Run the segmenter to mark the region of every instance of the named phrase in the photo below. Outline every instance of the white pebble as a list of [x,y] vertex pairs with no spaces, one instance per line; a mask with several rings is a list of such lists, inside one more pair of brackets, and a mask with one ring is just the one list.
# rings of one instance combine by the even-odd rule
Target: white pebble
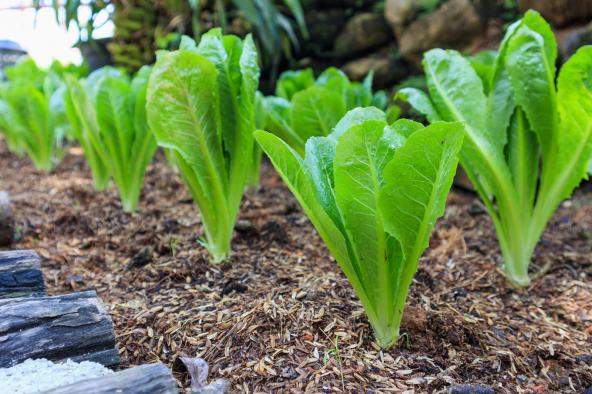
[[85,361],[78,363],[68,360],[64,363],[54,363],[45,359],[28,359],[22,363],[9,368],[0,368],[0,385],[2,393],[11,394],[34,394],[80,381],[103,376],[114,372],[95,362]]

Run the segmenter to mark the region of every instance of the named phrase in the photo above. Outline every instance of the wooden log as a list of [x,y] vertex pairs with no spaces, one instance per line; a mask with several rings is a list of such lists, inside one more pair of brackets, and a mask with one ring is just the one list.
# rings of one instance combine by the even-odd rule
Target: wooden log
[[15,224],[12,207],[9,199],[8,193],[4,192],[0,192],[0,246],[8,246],[13,242],[15,229]]
[[116,348],[112,320],[94,291],[86,291],[66,295],[42,297],[0,299],[0,368],[13,366],[27,359],[45,358],[54,361],[64,361],[68,358],[78,362],[86,360],[97,362],[109,367],[119,365],[119,355]]
[[124,370],[108,375],[102,377],[89,379],[58,388],[43,392],[42,394],[85,394],[89,393],[98,394],[124,393],[129,394],[176,394],[179,392],[177,388],[176,382],[170,370],[161,363],[144,365]]
[[18,250],[16,251],[0,251],[0,298],[9,298],[29,296],[41,296],[45,295],[45,289],[44,282],[40,266],[40,259],[36,252],[29,250]]

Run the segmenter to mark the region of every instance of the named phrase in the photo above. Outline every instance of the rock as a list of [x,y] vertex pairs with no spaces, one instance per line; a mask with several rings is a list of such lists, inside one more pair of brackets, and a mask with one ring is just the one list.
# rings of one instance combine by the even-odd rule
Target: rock
[[320,10],[312,8],[310,12],[306,12],[305,16],[309,34],[309,39],[302,42],[303,46],[303,52],[310,54],[320,54],[327,53],[333,50],[334,40],[337,35],[342,31],[347,21],[346,11],[342,8],[336,8]]
[[582,46],[592,44],[592,21],[588,25],[581,27],[573,28],[564,30],[557,33],[558,48],[562,61],[566,61],[570,57]]
[[378,4],[382,0],[301,0],[301,3],[304,10],[320,9],[327,8],[335,7],[339,7],[343,9],[348,8],[363,9],[367,9],[373,6]]
[[166,219],[161,222],[159,227],[163,232],[168,233],[172,233],[176,232],[179,228],[180,227],[180,223],[175,219]]
[[399,37],[400,54],[406,59],[418,65],[424,52],[433,48],[440,47],[460,49],[468,46],[479,36],[483,29],[482,23],[476,8],[469,0],[449,0],[434,12],[423,18],[413,21],[402,33]]
[[230,279],[230,280],[226,282],[223,289],[221,293],[222,296],[229,294],[233,292],[239,293],[243,293],[248,290],[248,287],[243,283],[242,283],[241,279]]
[[592,16],[592,0],[518,0],[519,9],[524,12],[529,9],[535,9],[550,23],[557,27],[563,26],[580,21],[589,21]]
[[455,385],[457,386],[452,386],[450,390],[450,394],[495,394],[495,390],[489,386],[481,385]]
[[376,54],[366,57],[354,60],[347,63],[341,69],[347,74],[350,79],[360,81],[372,70],[374,71],[374,80],[373,87],[377,89],[386,88],[390,88],[396,82],[402,79],[408,75],[408,66],[401,60],[394,56],[393,48],[388,48]]
[[0,246],[7,246],[11,244],[14,238],[15,225],[12,207],[8,193],[4,192],[0,192]]
[[385,17],[392,28],[396,36],[400,37],[405,27],[414,20],[421,7],[421,2],[414,0],[385,0]]
[[256,231],[256,228],[252,221],[243,219],[239,219],[235,224],[235,229],[237,232],[244,233],[250,233]]
[[467,296],[468,294],[467,290],[465,288],[459,287],[457,287],[453,289],[452,294],[453,297],[455,301],[456,300],[459,298],[463,298]]
[[280,375],[282,378],[291,380],[295,379],[300,375],[291,367],[285,367],[281,369]]
[[592,354],[583,354],[575,356],[575,361],[579,363],[591,365],[592,367]]
[[153,246],[146,246],[131,259],[128,263],[126,267],[127,270],[130,270],[143,267],[150,263],[152,260]]
[[342,58],[346,58],[356,54],[362,53],[381,46],[393,40],[392,33],[384,15],[375,13],[362,13],[352,17],[347,23],[343,31],[337,37],[335,41],[334,50],[336,56]]

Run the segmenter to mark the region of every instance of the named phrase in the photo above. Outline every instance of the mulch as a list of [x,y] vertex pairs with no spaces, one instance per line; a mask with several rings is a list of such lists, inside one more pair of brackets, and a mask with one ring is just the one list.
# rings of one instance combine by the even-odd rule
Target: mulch
[[489,386],[499,393],[582,393],[592,382],[592,189],[583,187],[559,209],[537,249],[532,269],[536,278],[527,290],[512,289],[501,274],[499,251],[490,221],[475,195],[457,189],[451,193],[445,217],[438,224],[411,289],[399,346],[382,352],[375,343],[363,311],[350,286],[293,197],[268,164],[264,162],[261,188],[246,195],[234,240],[231,262],[212,266],[199,242],[200,216],[185,187],[159,153],[147,173],[139,214],[123,214],[115,189],[96,193],[79,149],[73,148],[53,174],[36,172],[26,159],[15,158],[0,142],[0,188],[10,191],[16,209],[19,239],[13,247],[34,249],[42,256],[45,279],[52,294],[91,289],[97,290],[113,317],[118,346],[124,366],[161,361],[173,369],[180,385],[187,388],[190,382],[178,358],[183,355],[203,357],[209,363],[212,378],[229,378],[233,392],[258,393],[340,392],[413,393],[463,392],[465,385]]

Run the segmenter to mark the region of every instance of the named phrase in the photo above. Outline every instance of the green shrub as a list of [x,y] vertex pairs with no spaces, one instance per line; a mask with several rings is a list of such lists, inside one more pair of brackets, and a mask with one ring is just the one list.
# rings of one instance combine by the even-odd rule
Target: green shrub
[[427,246],[435,222],[444,212],[446,197],[452,183],[463,138],[463,129],[460,123],[439,122],[425,128],[419,123],[403,119],[389,125],[383,112],[373,107],[354,109],[346,114],[327,137],[312,137],[307,141],[304,159],[277,135],[262,131],[256,131],[256,139],[299,202],[352,285],[366,312],[379,345],[385,349],[391,346],[399,339],[399,328],[409,287],[417,270],[419,258]]
[[460,161],[483,201],[495,226],[504,261],[504,269],[509,280],[517,286],[529,285],[528,267],[535,248],[548,222],[563,199],[567,198],[585,176],[592,151],[592,46],[583,47],[562,67],[557,80],[555,67],[557,52],[554,34],[541,16],[533,11],[528,11],[523,19],[510,26],[495,58],[486,54],[469,61],[456,51],[436,49],[426,53],[423,62],[429,89],[429,96],[419,90],[404,89],[399,93],[432,121],[446,120],[464,122],[467,132]]

